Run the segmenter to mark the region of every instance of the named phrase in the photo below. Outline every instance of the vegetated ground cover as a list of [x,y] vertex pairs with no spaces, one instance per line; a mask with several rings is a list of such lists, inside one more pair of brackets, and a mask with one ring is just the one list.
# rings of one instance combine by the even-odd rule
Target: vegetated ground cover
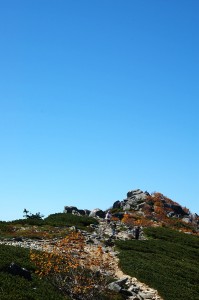
[[[4,245],[0,245],[0,300],[52,300],[67,300],[71,299],[67,294],[63,295],[59,288],[55,286],[53,281],[46,277],[39,277],[39,274],[35,273],[36,267],[30,259],[30,250],[24,248]],[[31,226],[28,219],[22,221],[18,220],[11,222],[0,222],[1,239],[5,235],[9,235],[11,238],[17,232],[22,233],[19,229],[21,225],[25,228],[26,236],[28,235],[28,230],[31,237],[35,229],[41,228],[41,230],[38,234],[42,234],[42,230],[47,228],[51,230],[54,228],[59,228],[71,226],[81,227],[85,229],[92,223],[98,223],[95,219],[84,217],[72,216],[68,214],[56,214],[49,217],[45,223],[38,225],[36,220],[31,219]],[[30,271],[32,276],[32,280],[28,280],[17,275],[13,275],[9,272],[10,268],[9,267],[12,262]],[[102,294],[98,294],[97,297],[92,300],[121,300],[123,299],[122,295],[112,291],[104,290]],[[67,233],[65,230],[65,236]],[[86,299],[85,297],[80,299]]]
[[144,233],[148,236],[148,240],[120,241],[115,243],[120,251],[119,257],[120,261],[120,266],[123,271],[133,277],[137,277],[141,281],[158,290],[159,294],[163,297],[164,300],[180,300],[184,299],[199,300],[199,238],[196,236],[189,235],[166,228],[147,228]]
[[98,224],[98,221],[94,218],[86,216],[80,216],[74,215],[70,213],[55,213],[57,214],[52,214],[48,216],[48,217],[44,219],[45,224],[57,226],[57,225],[64,226],[74,226],[74,224],[77,228],[84,229],[91,224]]
[[87,216],[77,216],[72,214],[60,213],[52,214],[47,217],[48,218],[42,219],[22,219],[16,220],[9,222],[0,222],[0,238],[24,237],[31,238],[44,238],[63,237],[67,233],[67,229],[72,226],[76,226],[76,228],[84,230],[93,230],[88,226],[91,224],[96,224],[99,222],[95,219]]
[[[19,247],[0,245],[0,299],[3,300],[67,300],[72,300],[68,295],[62,295],[59,289],[57,289],[53,286],[49,280],[48,281],[43,278],[41,279],[35,272],[35,267],[30,260],[30,251],[27,249]],[[18,265],[31,271],[32,280],[30,281],[24,278],[17,275],[13,275],[9,273],[9,267],[12,262],[14,262]],[[122,296],[110,291],[106,291],[105,295],[98,295],[94,300],[123,300]]]
[[[59,291],[55,290],[55,288],[48,282],[39,278],[34,272],[34,267],[30,260],[30,254],[28,249],[17,247],[2,245],[0,245],[0,300],[28,300],[26,299],[35,300],[57,300],[70,299],[62,296]],[[32,280],[30,281],[24,278],[17,275],[13,275],[9,273],[9,267],[12,262],[14,262],[18,265],[32,271]]]

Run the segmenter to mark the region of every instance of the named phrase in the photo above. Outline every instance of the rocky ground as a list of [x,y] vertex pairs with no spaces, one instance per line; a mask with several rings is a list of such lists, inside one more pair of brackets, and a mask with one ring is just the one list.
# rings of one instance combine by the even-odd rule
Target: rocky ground
[[[123,240],[134,239],[134,235],[133,231],[119,222],[116,223],[116,228],[114,233],[111,224],[107,224],[104,220],[100,220],[98,225],[91,225],[94,229],[92,233],[89,233],[85,231],[81,231],[85,238],[88,249],[92,249],[101,246],[103,250],[105,256],[108,252],[112,256],[112,260],[110,263],[112,266],[113,272],[111,275],[115,277],[116,281],[110,284],[109,288],[125,295],[125,298],[131,300],[162,300],[157,291],[140,282],[135,278],[133,278],[123,273],[120,269],[118,265],[118,253],[114,250],[113,240],[116,239]],[[48,239],[35,240],[24,238],[16,238],[11,240],[6,240],[0,241],[0,244],[4,244],[40,250],[45,246],[52,247],[58,242],[58,239]],[[141,233],[139,239],[145,239],[144,235]],[[72,226],[71,230],[76,230],[76,228]]]

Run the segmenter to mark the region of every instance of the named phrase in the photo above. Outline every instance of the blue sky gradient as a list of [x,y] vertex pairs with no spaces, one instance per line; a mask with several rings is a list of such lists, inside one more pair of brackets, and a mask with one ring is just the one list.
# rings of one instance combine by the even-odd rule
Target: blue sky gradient
[[61,0],[7,0],[0,3],[0,154],[0,191],[1,207],[0,220],[11,220],[23,217],[23,208],[29,209],[33,213],[40,212],[46,216],[56,212],[62,212],[65,205],[72,205],[82,208],[92,209],[98,207],[106,209],[112,205],[114,201],[123,199],[128,191],[137,188],[151,192],[157,191],[195,212],[199,214],[198,188],[199,184],[199,27],[199,1],[170,0],[166,1],[152,0],[129,0],[125,1]]

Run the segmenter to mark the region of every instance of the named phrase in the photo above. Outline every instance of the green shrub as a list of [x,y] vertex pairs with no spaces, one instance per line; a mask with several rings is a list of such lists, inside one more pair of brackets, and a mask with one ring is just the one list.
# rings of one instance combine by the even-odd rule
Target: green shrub
[[37,219],[32,218],[22,219],[6,222],[0,222],[0,238],[26,237],[35,239],[36,238],[41,238],[62,237],[66,232],[66,227],[76,226],[77,228],[89,231],[93,230],[88,226],[91,224],[98,224],[98,221],[94,218],[86,216],[77,216],[72,214],[60,213],[55,213],[57,214],[52,214],[43,220],[35,218]]
[[199,238],[165,228],[149,228],[144,231],[150,239],[141,241],[135,241],[116,242],[116,244],[120,250],[119,258],[120,260],[120,265],[123,271],[131,276],[136,277],[150,286],[158,290],[164,300],[175,300],[190,299],[194,300],[199,299],[199,259]]
[[[63,300],[70,299],[69,297],[65,298],[50,284],[44,280],[41,281],[34,273],[35,268],[30,261],[29,255],[29,250],[24,248],[2,245],[0,245],[0,299],[3,300],[50,300]],[[29,281],[22,277],[10,274],[8,271],[9,266],[13,261],[20,266],[25,268],[32,272],[32,281]]]
[[98,221],[95,219],[91,217],[85,216],[79,216],[68,213],[55,213],[57,214],[52,214],[48,216],[48,217],[44,219],[45,224],[53,226],[76,226],[76,227],[85,229],[85,227],[90,225],[91,224],[98,224]]
[[28,218],[26,219],[20,219],[9,222],[7,223],[14,224],[20,224],[24,226],[25,225],[39,226],[44,225],[44,221],[42,219],[34,218]]

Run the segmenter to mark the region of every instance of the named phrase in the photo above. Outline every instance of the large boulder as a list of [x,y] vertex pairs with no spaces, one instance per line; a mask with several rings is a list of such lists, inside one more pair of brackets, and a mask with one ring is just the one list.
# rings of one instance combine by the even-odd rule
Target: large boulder
[[84,209],[85,215],[88,216],[89,216],[91,211],[87,209]]
[[117,200],[118,201],[114,202],[113,207],[113,209],[117,209],[121,208],[121,201]]
[[64,209],[64,211],[62,212],[66,213],[70,213],[81,216],[87,215],[88,217],[90,213],[90,210],[84,209],[85,210],[81,209],[76,208],[78,207],[70,206],[65,206]]
[[140,189],[136,189],[136,190],[129,191],[127,194],[127,198],[129,198],[134,197],[143,193]]
[[113,209],[117,209],[128,210],[133,209],[138,210],[142,207],[141,203],[144,203],[146,199],[149,194],[146,190],[146,193],[139,189],[135,189],[137,190],[132,190],[127,193],[127,198],[122,200],[122,201],[117,200],[113,205]]
[[90,217],[94,217],[105,218],[105,212],[98,208],[97,208],[93,210],[92,210],[89,215]]
[[143,192],[142,190],[138,189],[137,190],[133,190],[128,192],[127,195],[127,200],[132,199],[135,201],[138,200],[145,200],[148,195],[148,192]]
[[30,271],[20,266],[13,262],[12,262],[9,267],[8,270],[9,273],[13,275],[17,275],[25,278],[25,279],[30,281],[31,279],[32,281],[31,273]]
[[65,206],[64,209],[64,211],[62,212],[67,213],[71,213],[75,211],[77,211],[78,213],[78,211],[77,207],[71,206]]

